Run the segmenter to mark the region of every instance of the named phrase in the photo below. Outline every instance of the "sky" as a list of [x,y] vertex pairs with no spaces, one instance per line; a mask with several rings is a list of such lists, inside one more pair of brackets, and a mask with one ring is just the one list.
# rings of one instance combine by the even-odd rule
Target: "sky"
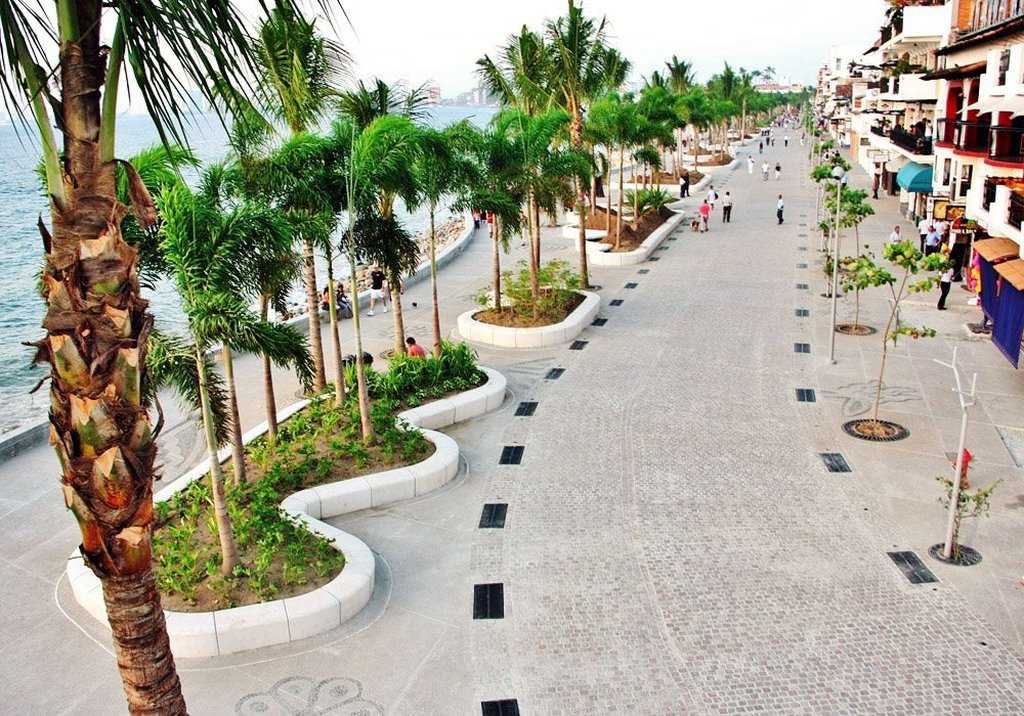
[[[866,49],[877,36],[886,5],[884,0],[627,0],[582,0],[587,15],[608,17],[612,41],[635,64],[634,79],[660,67],[673,54],[693,62],[702,81],[721,68],[723,62],[752,69],[774,66],[777,76],[811,84],[831,45],[863,42]],[[544,20],[564,13],[566,0],[342,0],[352,27],[342,19],[334,25],[356,62],[356,77],[380,76],[389,81],[403,79],[415,85],[430,80],[440,85],[444,96],[452,96],[475,86],[474,61],[486,53],[493,53],[524,24],[539,30]]]

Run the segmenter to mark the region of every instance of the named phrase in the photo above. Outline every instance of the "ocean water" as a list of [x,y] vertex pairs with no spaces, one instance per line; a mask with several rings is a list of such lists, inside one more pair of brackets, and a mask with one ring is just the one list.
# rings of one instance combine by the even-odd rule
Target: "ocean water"
[[[30,363],[33,351],[22,343],[42,337],[41,323],[45,307],[36,289],[37,277],[42,263],[43,247],[36,224],[40,216],[49,224],[48,207],[37,176],[38,150],[33,138],[18,133],[12,125],[0,126],[0,166],[4,167],[0,182],[0,265],[3,277],[0,293],[0,406],[0,434],[45,417],[48,403],[46,386],[30,396],[29,391],[45,374],[45,366],[33,368]],[[215,117],[198,117],[193,120],[194,128],[189,134],[191,148],[203,163],[215,162],[223,158],[227,151],[225,132]],[[159,142],[157,132],[148,117],[125,115],[119,121],[117,155],[123,159]],[[158,325],[165,330],[182,332],[186,326],[178,297],[172,284],[164,281],[152,291],[143,290]],[[440,127],[466,119],[483,126],[495,112],[490,108],[434,107],[425,122]],[[406,224],[415,234],[427,225],[425,210],[406,212]],[[304,292],[297,285],[293,290],[294,302],[304,303]],[[338,269],[340,276],[348,271],[343,261]],[[323,267],[318,267],[318,273],[323,277]]]

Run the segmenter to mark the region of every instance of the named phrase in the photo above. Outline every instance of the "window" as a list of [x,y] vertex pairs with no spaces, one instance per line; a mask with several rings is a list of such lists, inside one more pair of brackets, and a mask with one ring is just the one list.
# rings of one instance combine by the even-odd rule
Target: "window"
[[963,165],[961,168],[961,173],[959,191],[959,197],[965,197],[970,189],[973,176],[973,165]]
[[942,177],[942,185],[947,187],[950,183],[951,173],[951,159],[947,157],[944,161]]
[[1006,86],[1006,78],[1009,67],[1010,59],[1010,49],[1005,49],[1000,53],[999,70],[997,80],[997,86]]

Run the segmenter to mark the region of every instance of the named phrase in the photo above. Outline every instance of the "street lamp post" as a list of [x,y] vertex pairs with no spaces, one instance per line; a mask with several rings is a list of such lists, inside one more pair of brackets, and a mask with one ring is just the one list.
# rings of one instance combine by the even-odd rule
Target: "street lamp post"
[[842,167],[837,165],[832,169],[832,176],[836,181],[837,190],[836,199],[836,211],[833,235],[832,265],[831,312],[831,328],[829,358],[829,364],[835,364],[836,327],[837,321],[837,303],[839,267],[838,253],[839,249],[839,227],[841,203],[841,194],[845,172]]

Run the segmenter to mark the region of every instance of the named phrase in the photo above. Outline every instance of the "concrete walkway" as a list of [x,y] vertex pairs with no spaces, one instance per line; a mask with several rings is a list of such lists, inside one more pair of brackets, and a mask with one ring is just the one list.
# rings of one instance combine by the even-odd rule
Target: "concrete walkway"
[[[898,346],[886,383],[884,415],[912,428],[909,441],[881,446],[860,443],[840,433],[841,420],[864,413],[882,339],[839,337],[839,364],[827,367],[828,311],[813,230],[814,198],[799,144],[765,155],[783,164],[783,180],[765,185],[742,168],[714,182],[735,196],[732,225],[722,226],[718,212],[708,235],[681,230],[645,266],[597,271],[608,324],[586,330],[584,350],[481,351],[481,360],[507,374],[511,393],[503,410],[453,430],[466,462],[456,481],[425,498],[336,520],[378,554],[378,589],[364,613],[334,632],[293,645],[214,660],[179,663],[192,714],[306,713],[480,714],[480,701],[516,698],[522,713],[1019,713],[1024,711],[1024,591],[1017,585],[1024,534],[1024,476],[1009,447],[1023,424],[1024,383],[991,345],[967,341],[959,327],[968,313],[961,305],[941,316],[925,298],[910,305],[903,318],[937,326],[941,339]],[[123,700],[103,631],[76,607],[59,575],[77,536],[58,499],[52,462],[40,452],[0,466],[14,496],[0,522],[0,577],[20,608],[3,610],[0,625],[8,655],[0,667],[5,713],[118,713]],[[955,449],[957,415],[946,374],[930,358],[946,357],[954,343],[984,392],[969,443],[977,458],[976,485],[1002,477],[991,520],[965,529],[965,541],[983,551],[985,562],[970,569],[945,567],[927,557],[927,547],[941,539],[943,517],[934,476],[947,471],[944,452]],[[486,281],[490,247],[483,236],[443,274],[447,327]],[[504,619],[473,620],[473,585],[500,582],[504,587]],[[885,554],[914,549],[942,581],[912,586]],[[429,337],[426,286],[409,292],[411,333]],[[491,501],[510,505],[504,529],[478,529],[481,507]],[[891,206],[883,203],[861,234],[874,240],[894,220]],[[572,244],[552,231],[545,239],[545,256],[574,259]],[[842,452],[854,470],[846,475],[825,472],[820,452]],[[502,445],[525,445],[522,465],[498,466]],[[885,300],[864,298],[865,321],[879,327]],[[377,347],[388,345],[389,316],[370,319]],[[777,227],[773,211],[779,191],[787,197],[787,224]],[[515,406],[526,399],[539,403],[534,417],[514,417]],[[817,403],[796,403],[794,390],[815,388]],[[567,369],[559,380],[544,380],[551,367]],[[796,342],[810,343],[811,354],[794,353]]]

